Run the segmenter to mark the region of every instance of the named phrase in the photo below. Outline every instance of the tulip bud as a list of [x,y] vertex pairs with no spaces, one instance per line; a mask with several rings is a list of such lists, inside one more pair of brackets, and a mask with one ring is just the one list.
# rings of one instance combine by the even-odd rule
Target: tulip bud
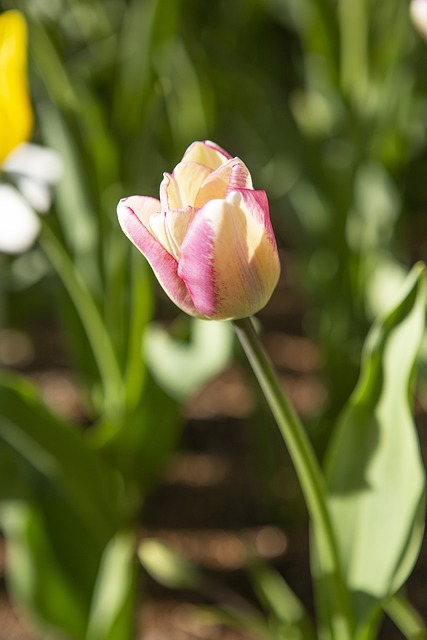
[[427,0],[412,0],[410,6],[410,14],[413,24],[423,37],[425,39],[427,39]]
[[139,195],[124,198],[119,202],[117,210],[119,221],[124,232],[148,260],[163,288],[176,305],[189,314],[200,318],[222,320],[247,317],[255,313],[267,304],[278,281],[280,266],[276,243],[270,220],[268,202],[264,191],[254,190],[248,169],[240,159],[232,157],[213,142],[193,142],[171,174],[165,173],[160,188],[160,200]]

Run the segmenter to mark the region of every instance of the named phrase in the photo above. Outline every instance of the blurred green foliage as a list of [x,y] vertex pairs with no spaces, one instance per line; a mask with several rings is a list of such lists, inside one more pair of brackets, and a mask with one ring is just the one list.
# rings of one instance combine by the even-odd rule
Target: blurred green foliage
[[[89,638],[126,638],[129,630],[119,617],[132,599],[133,564],[127,559],[127,579],[110,621],[110,630],[98,629],[91,610],[79,603],[80,591],[99,594],[98,607],[103,608],[102,589],[96,590],[98,573],[115,566],[115,558],[130,558],[128,531],[164,461],[177,442],[181,423],[179,406],[164,390],[181,400],[193,390],[158,365],[160,351],[193,371],[199,353],[206,353],[201,337],[185,348],[150,326],[154,317],[171,319],[176,313],[155,286],[146,265],[118,228],[115,211],[118,198],[135,193],[156,195],[163,170],[171,170],[192,140],[212,138],[249,165],[256,187],[266,189],[280,246],[285,248],[283,270],[287,278],[287,261],[297,264],[297,284],[306,292],[307,308],[302,329],[314,337],[322,352],[329,403],[310,427],[320,453],[325,448],[333,425],[357,379],[363,338],[374,316],[388,306],[393,292],[414,260],[426,257],[427,157],[427,46],[410,26],[407,3],[396,0],[220,0],[213,3],[181,0],[0,0],[0,10],[19,8],[28,20],[31,94],[36,113],[34,140],[56,149],[65,161],[64,177],[56,187],[53,211],[44,221],[40,241],[28,254],[2,261],[0,320],[4,326],[31,330],[41,324],[62,328],[69,358],[82,381],[85,420],[91,429],[77,427],[72,446],[102,465],[117,497],[117,511],[91,554],[93,566],[66,598],[76,609],[65,610],[63,621],[39,600],[32,604],[50,624]],[[69,494],[64,501],[59,484],[49,506],[44,490],[36,490],[27,510],[10,511],[15,483],[10,481],[5,529],[17,544],[47,546],[55,532],[49,508],[62,504],[64,522],[75,516]],[[1,414],[22,430],[22,413],[33,407],[33,422],[41,428],[43,407],[15,378],[4,381]],[[29,447],[21,439],[13,445],[19,453],[13,464],[17,488],[37,471],[38,487],[54,486],[32,459],[28,467],[20,460]],[[220,368],[230,355],[229,336],[222,336],[223,358],[203,362],[202,377]],[[62,584],[55,572],[64,564],[60,549],[56,549],[51,578]],[[50,413],[46,425],[69,429]],[[143,350],[143,335],[152,336],[146,360]],[[92,525],[77,513],[80,533]],[[422,365],[427,373],[427,348]],[[29,605],[36,592],[26,595]],[[156,363],[149,372],[150,357]]]
[[[424,73],[427,68],[425,46],[411,28],[406,3],[315,0],[237,0],[231,3],[220,0],[210,5],[193,0],[76,1],[56,0],[50,3],[2,0],[2,8],[21,8],[30,24],[31,87],[38,118],[37,138],[60,150],[66,165],[65,177],[57,189],[55,228],[100,308],[121,364],[127,358],[123,336],[128,332],[128,242],[118,234],[114,208],[119,197],[133,193],[156,194],[162,172],[172,167],[193,139],[212,138],[244,159],[254,174],[255,184],[268,192],[276,230],[283,244],[297,250],[300,284],[308,291],[310,303],[304,328],[316,338],[324,354],[327,381],[334,390],[320,425],[327,431],[356,380],[362,338],[373,316],[383,307],[403,268],[425,253],[425,240],[418,235],[427,195],[421,176],[425,166],[425,120],[427,112]],[[145,269],[139,260],[132,271]],[[140,317],[143,311],[138,308],[132,317]]]

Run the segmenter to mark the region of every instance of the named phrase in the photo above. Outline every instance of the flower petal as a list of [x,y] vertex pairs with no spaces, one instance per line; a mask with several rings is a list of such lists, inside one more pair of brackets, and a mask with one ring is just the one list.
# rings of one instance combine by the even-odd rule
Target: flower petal
[[423,0],[412,0],[410,6],[410,14],[412,21],[414,25],[422,36],[427,40],[427,3]]
[[52,187],[60,178],[63,172],[63,166],[62,159],[56,151],[38,145],[27,143],[21,143],[7,157],[2,166],[2,170],[12,175],[20,191],[36,211],[45,212],[49,210],[52,199]]
[[182,245],[178,274],[185,282],[197,309],[208,318],[221,320],[245,317],[257,312],[267,303],[277,283],[280,271],[280,266],[277,249],[269,217],[267,198],[264,191],[236,190],[229,194],[225,200],[212,200],[197,212]]
[[186,208],[173,211],[163,212],[153,215],[150,219],[150,227],[152,232],[167,251],[178,261],[181,253],[181,245],[189,226],[195,214],[195,209],[191,207]]
[[117,209],[119,222],[125,234],[143,254],[150,264],[159,282],[165,291],[177,306],[190,315],[201,316],[192,301],[185,284],[178,274],[178,263],[174,258],[151,233],[147,225],[149,217],[159,211],[160,202],[155,199],[142,196],[133,196],[120,200]]
[[33,208],[39,213],[45,213],[49,210],[52,200],[52,189],[45,183],[35,181],[23,176],[18,176],[14,179],[19,191]]
[[63,163],[59,154],[52,149],[38,145],[24,142],[18,146],[8,155],[3,164],[3,170],[13,174],[20,174],[36,181],[53,185],[60,179],[63,173]]
[[182,207],[181,197],[180,196],[178,186],[175,179],[173,175],[169,173],[163,173],[163,179],[160,185],[160,194],[161,210],[164,211],[179,209]]
[[222,199],[232,190],[244,188],[248,189],[252,189],[252,180],[249,171],[243,162],[238,158],[232,158],[208,175],[201,186],[197,195],[195,202],[195,207],[200,208],[210,200],[219,198]]
[[227,200],[232,201],[241,198],[241,205],[248,215],[252,216],[257,223],[263,227],[263,233],[277,252],[277,246],[274,232],[271,223],[268,201],[267,196],[265,191],[261,190],[237,189],[227,195]]
[[[163,200],[162,207],[167,210],[176,209],[182,209],[189,206],[193,207],[199,190],[202,184],[213,171],[202,164],[195,162],[180,162],[176,166],[165,187],[167,207],[163,207]],[[164,199],[164,192],[162,188],[163,182],[160,188],[161,197]]]
[[35,213],[18,191],[9,185],[0,185],[0,252],[12,254],[18,254],[23,252],[30,248],[36,239],[40,229],[40,221]]
[[131,208],[133,212],[147,229],[150,230],[150,222],[151,216],[160,212],[161,208],[160,201],[154,197],[136,195],[121,199],[119,205],[126,202],[126,207]]
[[0,17],[0,164],[19,143],[29,138],[33,122],[33,114],[28,92],[26,73],[27,61],[27,32],[25,20],[18,11],[6,11]]
[[206,166],[213,170],[217,169],[222,164],[231,158],[230,154],[213,142],[209,141],[196,141],[189,146],[182,159],[183,162],[195,162]]

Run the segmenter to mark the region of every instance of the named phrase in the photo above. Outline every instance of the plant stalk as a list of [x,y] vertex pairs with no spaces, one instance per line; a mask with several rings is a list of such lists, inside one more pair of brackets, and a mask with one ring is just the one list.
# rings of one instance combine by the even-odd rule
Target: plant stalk
[[326,499],[326,489],[324,476],[312,446],[303,426],[285,393],[283,387],[271,362],[260,341],[251,318],[246,318],[233,321],[236,332],[273,414],[289,452],[305,498],[307,507],[313,526],[314,538],[323,576],[333,586],[330,600],[332,636],[337,640],[352,639],[352,628],[348,595],[343,579],[338,549]]

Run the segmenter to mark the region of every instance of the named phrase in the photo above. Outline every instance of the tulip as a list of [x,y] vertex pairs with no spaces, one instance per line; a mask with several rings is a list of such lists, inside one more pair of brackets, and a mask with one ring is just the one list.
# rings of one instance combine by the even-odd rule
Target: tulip
[[268,202],[265,192],[253,189],[250,173],[240,158],[233,158],[213,142],[193,142],[171,174],[165,173],[160,188],[160,199],[136,195],[121,199],[117,208],[120,225],[127,236],[146,257],[162,287],[177,306],[190,315],[206,319],[223,320],[247,317],[259,311],[269,300],[278,281],[280,266],[276,243],[270,220]]
[[14,254],[23,252],[32,245],[40,230],[40,222],[34,210],[45,212],[50,207],[51,187],[59,178],[62,172],[62,163],[57,153],[52,150],[26,142],[32,133],[33,115],[27,84],[27,30],[24,18],[18,11],[5,11],[0,16],[0,172],[9,174],[9,179],[16,183],[18,189],[8,184],[0,184],[0,252]]

